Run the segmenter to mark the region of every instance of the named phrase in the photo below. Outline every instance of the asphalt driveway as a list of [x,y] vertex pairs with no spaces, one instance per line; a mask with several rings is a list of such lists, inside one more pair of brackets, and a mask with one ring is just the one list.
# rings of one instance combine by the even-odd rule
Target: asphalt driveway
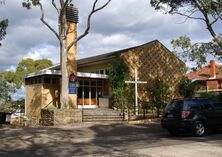
[[10,128],[8,127],[0,129],[0,157],[59,157],[82,156],[138,156],[171,157],[181,157],[185,156],[194,157],[222,157],[222,133],[216,134],[210,134],[204,137],[193,137],[188,135],[184,135],[179,137],[173,137],[161,128],[159,124],[100,124],[84,123],[84,124],[56,127],[24,128]]

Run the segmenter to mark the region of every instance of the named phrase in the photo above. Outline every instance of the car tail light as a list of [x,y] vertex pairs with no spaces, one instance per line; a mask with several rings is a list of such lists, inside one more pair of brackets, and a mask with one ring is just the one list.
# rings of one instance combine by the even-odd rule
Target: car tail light
[[182,118],[185,118],[189,116],[190,112],[191,111],[182,111]]

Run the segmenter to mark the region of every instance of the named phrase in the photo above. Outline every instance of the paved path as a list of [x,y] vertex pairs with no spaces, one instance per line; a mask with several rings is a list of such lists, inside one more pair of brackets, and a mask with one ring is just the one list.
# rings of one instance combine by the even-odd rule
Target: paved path
[[0,129],[0,157],[60,157],[83,156],[123,156],[166,157],[208,157],[222,157],[222,134],[211,134],[204,137],[194,137],[186,135],[179,137],[172,137],[165,131],[161,129],[159,124],[109,124],[105,125],[99,123],[95,124],[89,123],[73,126],[53,127],[31,128],[4,128]]

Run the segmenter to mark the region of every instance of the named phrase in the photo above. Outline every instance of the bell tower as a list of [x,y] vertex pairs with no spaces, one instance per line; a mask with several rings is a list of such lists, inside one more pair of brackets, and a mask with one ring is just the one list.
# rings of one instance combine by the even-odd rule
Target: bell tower
[[[69,78],[69,96],[68,94],[69,102],[69,107],[72,108],[77,108],[77,79],[76,81],[77,75],[77,44],[74,44],[69,50],[67,54],[67,70]],[[68,28],[67,37],[66,42],[68,47],[74,40],[78,39],[77,38],[77,32],[78,14],[78,9],[73,6],[73,4],[70,4],[66,9],[66,17]]]

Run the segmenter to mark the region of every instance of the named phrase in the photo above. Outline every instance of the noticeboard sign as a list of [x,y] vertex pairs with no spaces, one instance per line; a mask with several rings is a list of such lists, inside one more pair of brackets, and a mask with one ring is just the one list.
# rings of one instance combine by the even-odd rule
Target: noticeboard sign
[[69,82],[69,94],[77,94],[77,85],[76,87],[77,83],[75,82]]

